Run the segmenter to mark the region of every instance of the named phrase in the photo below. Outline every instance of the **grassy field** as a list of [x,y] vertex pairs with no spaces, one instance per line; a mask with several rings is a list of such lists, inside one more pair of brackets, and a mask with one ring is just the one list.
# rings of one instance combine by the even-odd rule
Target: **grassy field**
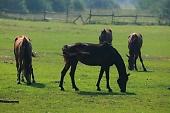
[[[81,113],[154,113],[170,113],[170,90],[167,88],[170,87],[170,27],[166,26],[122,26],[100,25],[80,25],[50,22],[40,22],[9,20],[0,19],[0,99],[19,100],[19,103],[0,103],[0,113]],[[113,32],[113,45],[119,52],[127,65],[127,59],[125,54],[128,52],[127,45],[127,37],[132,32],[139,32],[143,34],[144,40],[142,51],[145,65],[149,72],[143,72],[127,71],[131,73],[127,87],[127,93],[120,93],[116,82],[118,75],[115,65],[111,67],[110,78],[111,76],[110,82],[113,89],[113,93],[108,92],[105,86],[105,77],[103,77],[101,84],[102,91],[100,92],[96,91],[96,84],[100,67],[94,67],[86,66],[80,63],[78,65],[75,78],[80,91],[75,92],[71,87],[71,83],[69,74],[66,75],[65,80],[65,92],[59,90],[58,83],[60,77],[60,73],[64,65],[63,57],[59,55],[64,44],[70,44],[76,42],[87,42],[98,43],[98,37],[102,28],[111,28]],[[14,36],[24,34],[30,37],[32,41],[33,48],[37,53],[38,57],[33,59],[33,63],[35,78],[37,83],[29,86],[25,84],[17,85],[16,80],[16,70],[13,52],[13,48]],[[138,61],[139,70],[142,70],[140,62]]]

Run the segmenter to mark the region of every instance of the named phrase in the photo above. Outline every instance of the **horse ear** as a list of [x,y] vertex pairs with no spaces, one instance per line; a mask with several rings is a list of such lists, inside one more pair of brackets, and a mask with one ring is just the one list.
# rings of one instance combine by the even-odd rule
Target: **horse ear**
[[109,30],[112,34],[112,30],[110,29]]
[[106,29],[105,28],[102,32],[102,33],[106,33]]
[[138,36],[135,32],[133,35],[134,37],[138,37]]
[[129,39],[131,35],[129,35],[128,38]]
[[127,54],[126,55],[129,59],[129,55]]
[[18,36],[17,38],[16,36],[15,41],[18,40]]

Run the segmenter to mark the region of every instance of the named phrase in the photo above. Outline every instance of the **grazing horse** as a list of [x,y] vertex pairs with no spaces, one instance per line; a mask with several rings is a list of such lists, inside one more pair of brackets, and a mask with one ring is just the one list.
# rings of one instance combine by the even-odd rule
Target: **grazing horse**
[[[22,78],[22,81],[24,81],[24,78],[25,77],[27,81],[27,84],[31,84],[31,73],[32,75],[32,80],[33,78],[32,82],[34,83],[35,82],[34,77],[32,65],[32,46],[30,42],[30,39],[28,37],[21,35],[23,36],[18,36],[15,38],[14,47],[14,53],[16,62],[17,72],[17,80],[19,85],[20,83],[21,76],[21,72],[23,73]],[[24,76],[23,78],[23,74]]]
[[110,29],[105,29],[103,30],[102,30],[100,35],[99,38],[99,42],[100,44],[107,43],[111,45],[112,45],[112,30]]
[[110,65],[111,67],[114,63],[116,65],[119,75],[119,77],[117,81],[118,84],[121,92],[126,92],[126,86],[128,79],[128,75],[130,75],[126,73],[126,70],[124,62],[117,50],[110,45],[106,43],[104,44],[99,44],[81,43],[77,43],[73,45],[65,45],[62,50],[63,52],[63,56],[65,61],[65,65],[62,71],[61,72],[61,77],[59,87],[62,89],[60,90],[64,90],[63,83],[64,77],[71,66],[70,75],[72,83],[72,87],[76,90],[79,90],[76,85],[75,82],[74,76],[76,68],[78,61],[86,65],[93,66],[101,66],[101,67],[98,80],[96,86],[97,86],[97,90],[100,91],[100,81],[105,71],[107,83],[106,86],[110,93],[113,90],[110,88],[109,81],[109,73]]
[[136,61],[138,57],[139,57],[142,64],[143,70],[146,71],[147,71],[144,65],[143,60],[141,56],[141,49],[143,41],[142,35],[139,33],[133,33],[129,35],[128,40],[129,55],[127,55],[128,59],[128,66],[129,70],[134,70],[134,67],[137,72],[138,69],[137,68]]

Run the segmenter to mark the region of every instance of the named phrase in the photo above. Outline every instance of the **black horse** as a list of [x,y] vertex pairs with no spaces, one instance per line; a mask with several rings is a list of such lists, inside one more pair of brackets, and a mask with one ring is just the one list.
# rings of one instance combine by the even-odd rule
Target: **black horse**
[[101,32],[101,33],[99,37],[99,42],[100,44],[107,43],[111,45],[112,45],[112,30],[110,29],[103,29]]
[[143,70],[146,71],[147,71],[144,65],[143,60],[141,56],[141,48],[143,43],[143,39],[141,34],[139,33],[133,33],[129,35],[128,40],[129,55],[127,55],[128,59],[129,67],[128,65],[129,70],[134,70],[134,67],[137,72],[138,69],[137,68],[136,61],[138,57],[139,57],[142,64]]
[[74,76],[76,68],[78,61],[79,61],[84,64],[92,66],[101,66],[101,67],[98,80],[96,86],[97,86],[97,90],[100,91],[100,81],[102,77],[104,72],[106,73],[107,87],[110,93],[113,90],[110,88],[109,81],[109,73],[110,65],[111,67],[114,63],[116,65],[119,75],[119,77],[117,81],[118,84],[121,92],[126,92],[126,86],[128,79],[128,75],[130,75],[126,73],[126,70],[124,62],[117,50],[110,45],[106,43],[107,44],[97,44],[81,43],[77,43],[73,45],[65,45],[62,50],[65,62],[65,65],[61,73],[61,77],[59,87],[62,89],[60,90],[64,90],[63,83],[64,77],[69,68],[71,67],[70,75],[72,83],[72,87],[76,90],[79,90],[76,85],[75,83]]

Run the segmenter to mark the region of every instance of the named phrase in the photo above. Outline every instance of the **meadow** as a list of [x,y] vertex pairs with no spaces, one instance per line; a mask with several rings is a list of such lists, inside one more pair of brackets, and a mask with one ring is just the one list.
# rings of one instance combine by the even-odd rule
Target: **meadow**
[[[0,103],[0,113],[81,113],[155,113],[170,113],[170,90],[167,88],[170,88],[170,28],[169,26],[141,26],[127,25],[123,26],[113,25],[96,25],[98,24],[88,25],[63,23],[59,23],[54,21],[49,22],[37,21],[28,21],[0,19],[0,99],[13,100],[18,100],[20,103]],[[102,91],[98,92],[96,89],[96,84],[100,68],[101,67],[93,67],[84,65],[79,63],[76,70],[75,79],[80,91],[76,91],[72,90],[69,73],[66,74],[64,86],[66,91],[59,91],[58,82],[60,79],[60,73],[64,65],[64,61],[61,55],[62,53],[62,47],[66,44],[71,44],[77,42],[83,42],[98,43],[98,36],[103,28],[111,28],[113,33],[113,46],[117,49],[124,59],[126,66],[127,64],[127,59],[126,54],[128,53],[127,40],[128,35],[133,32],[139,32],[143,35],[144,39],[142,50],[142,55],[145,65],[149,72],[142,72],[142,68],[139,59],[137,62],[140,72],[126,70],[131,74],[127,86],[127,93],[121,93],[116,82],[118,75],[115,65],[110,68],[110,80],[111,88],[113,88],[113,93],[108,92],[105,85],[106,81],[104,76],[101,82]],[[26,35],[31,38],[33,49],[37,53],[37,57],[33,58],[33,65],[36,83],[30,86],[28,86],[24,83],[17,85],[16,80],[16,70],[13,49],[13,43],[16,36],[22,34]]]

